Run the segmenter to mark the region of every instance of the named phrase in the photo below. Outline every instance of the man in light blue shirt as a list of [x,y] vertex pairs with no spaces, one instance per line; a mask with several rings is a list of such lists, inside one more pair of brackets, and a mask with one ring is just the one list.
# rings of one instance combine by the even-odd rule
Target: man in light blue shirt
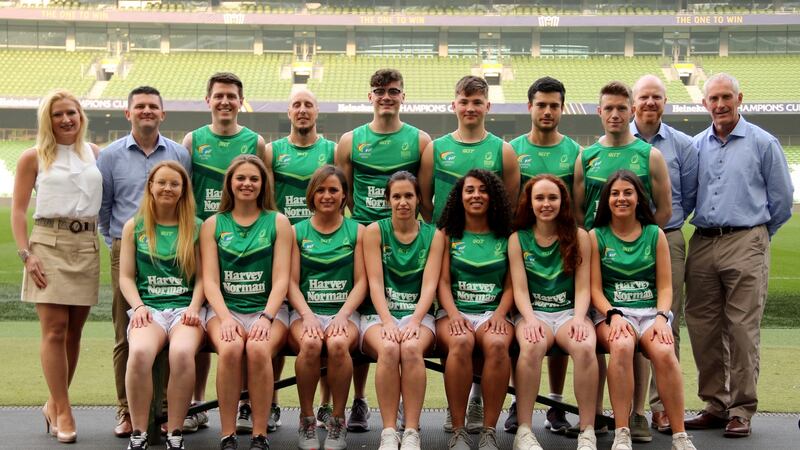
[[111,251],[111,272],[113,293],[112,316],[115,332],[115,344],[113,352],[113,361],[118,402],[116,427],[113,432],[119,437],[128,437],[132,430],[127,405],[125,378],[128,350],[127,334],[128,320],[127,311],[129,307],[119,288],[119,270],[120,240],[123,226],[138,210],[145,188],[145,183],[151,168],[162,160],[178,160],[191,175],[191,158],[185,147],[159,134],[159,127],[165,118],[162,99],[158,90],[147,85],[134,89],[129,95],[125,116],[131,123],[131,133],[113,142],[101,151],[97,160],[97,165],[103,177],[103,191],[101,207],[99,213],[99,229]]
[[[662,122],[662,118],[667,99],[665,85],[661,79],[653,75],[644,75],[633,86],[634,119],[630,124],[630,130],[633,135],[649,143],[660,150],[667,165],[671,186],[672,214],[664,229],[669,244],[672,276],[672,328],[676,354],[679,358],[680,320],[683,309],[683,297],[686,245],[681,229],[685,221],[694,209],[697,195],[697,168],[698,160],[697,151],[692,142],[692,138]],[[634,400],[634,413],[642,418],[638,421],[645,425],[643,430],[631,428],[632,437],[636,438],[636,432],[641,433],[646,437],[651,437],[647,429],[644,414],[644,402],[647,389],[649,361],[637,353],[636,378]],[[649,402],[652,413],[653,427],[661,432],[668,432],[670,428],[669,421],[657,391],[654,375],[649,383]]]
[[713,125],[693,138],[698,151],[698,189],[695,215],[691,221],[697,228],[689,243],[686,278],[687,282],[686,320],[698,372],[698,395],[706,404],[702,413],[685,423],[688,429],[725,428],[725,437],[745,437],[751,434],[751,419],[757,409],[757,385],[759,369],[760,328],[767,292],[770,238],[791,216],[793,189],[785,156],[777,139],[741,117],[738,110],[743,97],[736,79],[726,73],[717,73],[706,82],[703,103],[711,115]]

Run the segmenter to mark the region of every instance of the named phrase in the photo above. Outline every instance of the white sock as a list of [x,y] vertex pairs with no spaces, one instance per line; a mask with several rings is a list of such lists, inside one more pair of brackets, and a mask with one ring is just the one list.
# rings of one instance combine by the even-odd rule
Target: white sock
[[482,396],[481,385],[476,383],[472,383],[470,394],[469,398],[472,399],[476,398],[480,399]]
[[514,403],[516,402],[516,396],[514,394],[510,394],[511,402]]
[[549,393],[547,397],[555,401],[559,401],[559,402],[563,401],[563,394]]

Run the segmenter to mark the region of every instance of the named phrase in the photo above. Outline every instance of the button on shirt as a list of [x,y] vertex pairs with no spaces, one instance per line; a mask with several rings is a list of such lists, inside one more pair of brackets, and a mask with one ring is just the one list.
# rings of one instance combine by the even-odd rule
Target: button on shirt
[[730,226],[735,227],[752,227],[765,224],[771,237],[780,226],[790,219],[793,196],[793,188],[786,158],[781,146],[776,138],[757,126],[749,123],[742,116],[725,143],[718,138],[712,125],[692,139],[698,151],[698,190],[696,210],[691,223],[697,227],[706,228]]
[[99,229],[109,247],[114,238],[121,238],[123,226],[138,210],[144,191],[145,183],[152,167],[164,160],[176,160],[185,168],[191,179],[191,158],[189,153],[182,145],[160,135],[155,150],[148,155],[143,152],[131,134],[112,142],[100,152],[97,163],[103,179],[103,193],[101,207],[99,213]]
[[680,228],[695,208],[697,193],[697,175],[698,157],[697,150],[693,145],[691,137],[662,122],[657,133],[649,140],[645,139],[639,132],[634,120],[633,120],[630,124],[630,131],[637,137],[649,143],[660,150],[665,160],[667,166],[671,184],[672,204],[672,215],[665,228],[669,229]]

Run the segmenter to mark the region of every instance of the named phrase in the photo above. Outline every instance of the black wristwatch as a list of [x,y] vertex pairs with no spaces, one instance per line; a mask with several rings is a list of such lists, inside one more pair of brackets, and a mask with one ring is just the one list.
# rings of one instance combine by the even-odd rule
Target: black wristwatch
[[607,310],[605,321],[606,324],[609,325],[611,324],[611,320],[614,315],[619,315],[620,317],[624,317],[624,315],[622,311],[618,309],[614,308]]
[[266,318],[271,324],[274,320],[274,316],[270,314],[267,312],[263,312],[259,314],[258,319],[259,319],[263,317]]
[[669,322],[669,317],[667,312],[661,311],[657,311],[656,314],[656,316],[661,316],[665,318],[666,322]]

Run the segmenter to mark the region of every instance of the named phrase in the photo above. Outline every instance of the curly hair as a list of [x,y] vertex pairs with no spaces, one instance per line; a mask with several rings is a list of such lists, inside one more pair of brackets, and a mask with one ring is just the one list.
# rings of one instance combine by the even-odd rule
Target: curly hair
[[568,275],[573,274],[581,259],[579,254],[576,222],[571,209],[571,200],[567,187],[561,179],[550,174],[542,174],[536,176],[528,181],[523,188],[513,224],[515,230],[532,229],[536,223],[536,217],[533,211],[532,198],[533,187],[540,181],[549,181],[557,186],[561,201],[559,211],[555,219],[558,239],[564,273]]
[[466,175],[458,179],[448,196],[444,209],[437,225],[441,229],[445,231],[449,237],[462,238],[465,226],[465,210],[463,205],[462,194],[466,178],[470,177],[480,180],[486,187],[489,198],[489,207],[487,213],[487,219],[490,230],[498,238],[507,238],[511,233],[511,208],[507,193],[502,181],[495,173],[482,169],[471,169]]
[[644,188],[642,181],[636,174],[628,170],[622,169],[613,173],[609,178],[601,191],[596,213],[594,224],[595,228],[611,224],[612,216],[609,201],[612,185],[619,180],[626,181],[633,185],[637,195],[637,202],[635,210],[636,219],[640,222],[642,226],[656,223],[652,210],[650,208],[650,198]]

